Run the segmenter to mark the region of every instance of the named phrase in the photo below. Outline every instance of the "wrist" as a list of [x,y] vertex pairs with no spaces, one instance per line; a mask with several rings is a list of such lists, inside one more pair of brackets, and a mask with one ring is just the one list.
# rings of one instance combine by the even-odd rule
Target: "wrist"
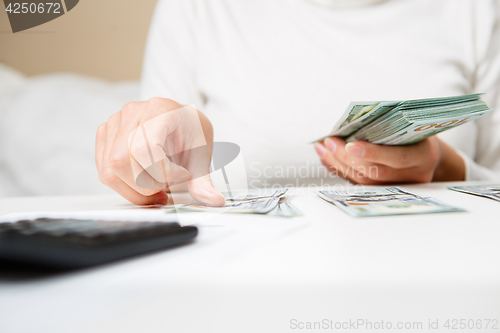
[[436,182],[453,181],[464,181],[466,173],[466,167],[465,162],[461,156],[451,147],[442,141],[437,138],[440,152],[440,158],[436,167],[434,173],[432,181]]

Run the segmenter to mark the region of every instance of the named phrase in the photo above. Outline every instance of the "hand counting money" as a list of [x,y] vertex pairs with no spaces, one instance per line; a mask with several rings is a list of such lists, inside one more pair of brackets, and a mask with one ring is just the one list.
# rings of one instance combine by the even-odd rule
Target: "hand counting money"
[[407,145],[416,143],[426,138],[476,119],[493,110],[481,99],[481,93],[460,96],[402,101],[352,102],[331,132],[326,136],[316,141],[321,141],[328,137],[337,136],[342,138],[349,142],[361,140],[383,145]]

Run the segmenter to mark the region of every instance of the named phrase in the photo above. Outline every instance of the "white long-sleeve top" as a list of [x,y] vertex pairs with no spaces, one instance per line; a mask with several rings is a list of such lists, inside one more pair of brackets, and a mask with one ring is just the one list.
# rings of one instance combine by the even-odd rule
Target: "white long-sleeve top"
[[[250,180],[272,179],[280,184],[299,177],[306,182],[328,176],[320,171],[320,162],[310,142],[328,133],[351,101],[398,100],[458,95],[479,92],[486,93],[484,99],[490,107],[498,108],[500,95],[500,25],[498,0],[395,0],[383,1],[349,0],[160,0],[153,19],[147,43],[141,87],[141,96],[144,100],[154,96],[168,97],[184,104],[193,104],[207,115],[214,125],[216,141],[229,141],[240,145]],[[457,150],[466,162],[467,180],[500,179],[500,111],[495,111],[479,119],[440,134],[441,138]]]

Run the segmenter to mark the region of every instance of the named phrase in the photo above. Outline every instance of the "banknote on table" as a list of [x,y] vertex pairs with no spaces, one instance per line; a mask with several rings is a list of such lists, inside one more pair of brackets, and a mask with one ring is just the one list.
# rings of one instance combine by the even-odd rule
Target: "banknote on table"
[[349,142],[362,140],[378,144],[391,145],[407,145],[416,143],[426,138],[476,119],[492,111],[481,98],[482,94],[471,94],[469,95],[402,101],[388,101],[352,102],[329,134],[315,141],[321,141],[328,137],[337,136],[342,138]]
[[283,196],[287,193],[288,189],[287,188],[283,189],[267,189],[251,189],[247,191],[220,192],[227,201],[235,201],[239,202],[244,201],[251,201],[265,199],[275,198],[279,198]]
[[323,199],[333,204],[352,216],[357,217],[363,217],[389,215],[416,214],[430,213],[453,212],[464,211],[463,209],[452,206],[432,198],[422,197],[397,187],[367,188],[363,190],[331,191],[318,191],[317,194]]
[[[226,203],[224,207],[211,207],[205,206],[197,202],[187,205],[177,205],[174,209],[178,212],[216,212],[239,213],[267,214],[278,208],[278,212],[272,213],[275,215],[280,212],[280,201],[288,191],[288,189],[281,189],[277,190],[269,189],[254,189],[246,191],[221,192],[226,199]],[[287,207],[283,207],[284,211]],[[289,211],[288,214],[292,214]]]
[[448,187],[448,189],[464,193],[480,196],[495,200],[500,202],[500,185],[477,185],[475,186],[452,186]]
[[210,207],[199,204],[194,204],[177,207],[177,212],[216,212],[239,213],[266,214],[276,208],[279,204],[280,198],[268,198],[264,199],[241,201],[226,201],[226,205],[223,207]]
[[270,211],[267,215],[272,216],[291,217],[298,216],[302,216],[303,214],[302,213],[292,202],[284,200],[284,198],[282,198],[279,202],[277,207]]

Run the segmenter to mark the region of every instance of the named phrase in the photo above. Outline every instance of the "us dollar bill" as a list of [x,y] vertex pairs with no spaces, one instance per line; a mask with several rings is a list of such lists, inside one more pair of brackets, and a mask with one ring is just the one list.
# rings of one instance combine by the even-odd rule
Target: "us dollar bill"
[[363,190],[327,191],[317,191],[319,197],[333,204],[350,215],[356,217],[364,217],[390,215],[417,214],[432,213],[455,212],[465,211],[463,209],[449,205],[433,198],[422,197],[398,187],[382,187],[378,188],[367,188]]
[[274,216],[288,217],[301,216],[303,215],[302,212],[291,202],[283,199],[279,201],[278,206],[268,213],[267,215]]
[[199,204],[193,204],[177,207],[177,212],[214,212],[237,213],[265,214],[269,213],[279,205],[280,198],[268,198],[266,199],[261,199],[241,201],[226,201],[226,205],[223,207],[210,207]]
[[460,192],[479,196],[491,199],[496,201],[500,201],[500,185],[484,185],[462,186],[452,186],[448,187],[448,189]]
[[221,194],[225,197],[226,202],[224,207],[211,207],[203,205],[196,201],[189,204],[177,205],[168,212],[213,212],[236,213],[259,214],[268,214],[278,216],[297,216],[302,214],[290,203],[287,205],[284,197],[288,190],[287,188],[275,190],[273,189],[255,189],[243,191],[222,192]]

